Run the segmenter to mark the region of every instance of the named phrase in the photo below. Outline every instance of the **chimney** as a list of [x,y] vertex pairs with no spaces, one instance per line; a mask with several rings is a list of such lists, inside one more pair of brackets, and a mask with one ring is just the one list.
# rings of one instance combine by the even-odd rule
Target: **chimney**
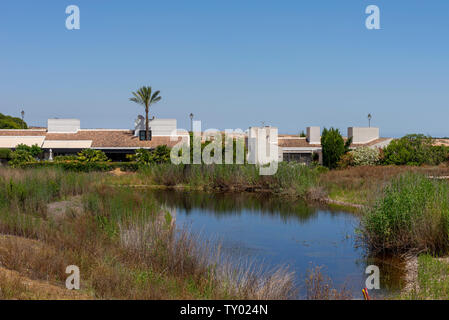
[[307,127],[307,135],[306,137],[307,141],[311,144],[321,144],[320,127],[314,126],[316,127]]

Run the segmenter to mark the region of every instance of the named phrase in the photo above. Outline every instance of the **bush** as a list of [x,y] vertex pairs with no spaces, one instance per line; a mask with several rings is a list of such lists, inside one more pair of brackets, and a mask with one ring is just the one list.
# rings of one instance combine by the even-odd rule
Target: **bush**
[[338,167],[344,169],[354,165],[354,158],[351,152],[345,153],[347,154],[342,155],[338,163]]
[[443,181],[433,181],[422,175],[409,173],[393,180],[385,190],[383,196],[373,208],[369,210],[362,220],[362,237],[373,253],[405,253],[411,251],[415,253],[423,252],[438,253],[446,253],[449,248],[449,185]]
[[90,149],[85,149],[78,153],[78,155],[77,160],[83,162],[105,162],[110,161],[104,152],[100,150]]
[[12,167],[18,167],[22,164],[27,163],[31,163],[36,162],[35,158],[33,157],[31,153],[25,150],[16,150],[11,153],[11,160],[7,163]]
[[61,161],[71,161],[78,160],[78,156],[74,155],[62,155],[54,157],[54,161],[58,162]]
[[427,137],[421,134],[410,134],[412,135],[407,135],[399,139],[394,140],[384,149],[383,160],[383,164],[392,165],[421,165],[425,164],[432,165],[437,165],[448,160],[449,152],[449,148],[444,146],[432,146],[432,137]]
[[69,161],[53,162],[43,161],[41,162],[34,162],[22,163],[17,166],[23,169],[46,168],[60,168],[64,170],[70,171],[81,172],[101,172],[110,171],[119,168],[123,171],[136,171],[139,169],[139,165],[134,162],[91,162]]
[[353,164],[356,166],[360,166],[375,165],[379,163],[380,155],[379,149],[375,148],[371,148],[364,146],[351,151],[350,153],[353,159]]
[[11,159],[11,155],[12,151],[10,149],[4,148],[0,148],[0,159],[6,160],[10,160]]
[[30,147],[30,146],[24,144],[20,144],[16,146],[15,151],[22,151],[30,153],[33,158],[35,158],[39,156],[43,153],[43,150],[37,145],[36,144]]
[[131,158],[141,165],[159,164],[166,163],[170,163],[170,149],[166,145],[156,146],[156,149],[151,151],[146,149],[141,149],[137,150],[135,155]]
[[352,140],[348,139],[346,143],[344,141],[338,129],[330,128],[329,130],[324,128],[322,135],[321,140],[323,159],[323,165],[331,169],[336,168],[340,159],[342,155],[349,151],[349,146]]

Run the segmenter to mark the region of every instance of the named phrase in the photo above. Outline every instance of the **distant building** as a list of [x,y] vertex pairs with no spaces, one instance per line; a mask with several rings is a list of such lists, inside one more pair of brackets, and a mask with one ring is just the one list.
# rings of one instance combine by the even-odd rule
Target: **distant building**
[[[181,141],[190,141],[188,132],[177,129],[177,119],[153,119],[149,121],[149,140],[145,140],[145,120],[144,116],[138,116],[134,124],[134,130],[126,129],[81,129],[80,119],[48,119],[47,128],[13,129],[0,129],[0,148],[7,148],[14,149],[18,144],[37,145],[43,149],[45,158],[50,157],[50,149],[53,156],[75,154],[86,148],[95,149],[104,151],[109,158],[118,161],[126,159],[126,154],[130,154],[141,148],[148,149],[153,149],[160,145],[165,145],[172,147]],[[244,139],[248,148],[248,163],[265,164],[274,161],[293,161],[308,164],[315,159],[322,163],[321,130],[318,126],[307,127],[307,136],[278,134],[278,128],[267,126],[262,127],[251,127],[245,132],[233,132],[229,137]],[[348,127],[347,137],[352,138],[351,148],[366,146],[374,148],[383,148],[391,142],[392,138],[379,138],[379,128],[369,127]],[[202,143],[207,139],[202,135]],[[175,139],[170,139],[173,132]]]
[[[160,145],[173,146],[184,138],[186,138],[186,134],[178,134],[177,129],[177,123],[176,119],[154,119],[149,122],[150,136],[150,140],[145,140],[145,122],[140,115],[136,121],[134,130],[126,129],[81,129],[80,120],[76,119],[49,119],[47,128],[15,130],[11,129],[0,129],[0,148],[9,148],[14,149],[18,144],[37,145],[43,149],[46,157],[48,157],[51,149],[54,156],[60,155],[75,154],[82,150],[87,148],[101,150],[105,152],[110,159],[117,160],[125,160],[127,154],[134,153],[137,148],[152,149]],[[175,140],[171,141],[170,135],[175,132]]]
[[[320,127],[307,127],[307,137],[301,137],[297,135],[279,135],[278,142],[279,150],[282,155],[280,155],[283,161],[295,161],[305,163],[311,163],[315,153],[319,162],[322,163],[322,152]],[[367,146],[373,148],[382,148],[388,145],[392,140],[392,138],[381,138],[379,135],[379,128],[367,127],[348,127],[348,133],[347,138],[352,138],[352,143],[350,147],[354,149],[363,146]]]

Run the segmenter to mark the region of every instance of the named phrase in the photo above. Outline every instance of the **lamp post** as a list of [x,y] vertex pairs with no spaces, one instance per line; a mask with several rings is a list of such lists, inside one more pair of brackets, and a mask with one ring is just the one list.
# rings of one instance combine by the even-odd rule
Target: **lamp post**
[[193,113],[190,113],[189,118],[190,116],[191,124],[191,132],[193,132],[193,117],[194,117]]
[[369,112],[367,119],[368,118],[369,123],[369,127],[370,127],[370,123],[372,116]]
[[22,128],[24,129],[25,128],[24,117],[25,113],[23,109],[21,112],[22,122]]

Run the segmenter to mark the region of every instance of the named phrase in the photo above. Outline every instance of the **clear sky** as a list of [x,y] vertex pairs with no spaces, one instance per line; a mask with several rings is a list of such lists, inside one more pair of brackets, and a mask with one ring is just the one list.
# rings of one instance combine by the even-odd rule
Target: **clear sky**
[[[449,0],[343,0],[280,0],[276,1],[230,0],[184,1],[28,0],[1,0],[0,8],[0,112],[18,116],[23,108],[26,112],[25,119],[30,125],[46,125],[46,118],[80,117],[82,128],[132,128],[133,121],[143,108],[129,101],[132,91],[145,84],[160,90],[163,100],[152,108],[152,116],[178,118],[178,126],[189,129],[189,113],[194,112],[196,120],[203,120],[203,129],[247,128],[262,122],[279,127],[281,133],[298,133],[308,125],[339,127],[345,135],[347,126],[366,126],[368,112],[373,114],[372,125],[381,127],[381,136],[397,136],[417,132],[439,136],[449,136]],[[68,31],[65,26],[65,8],[72,4],[78,5],[81,12],[81,30]],[[381,13],[381,30],[367,30],[365,26],[365,8],[371,4],[379,6]]]

